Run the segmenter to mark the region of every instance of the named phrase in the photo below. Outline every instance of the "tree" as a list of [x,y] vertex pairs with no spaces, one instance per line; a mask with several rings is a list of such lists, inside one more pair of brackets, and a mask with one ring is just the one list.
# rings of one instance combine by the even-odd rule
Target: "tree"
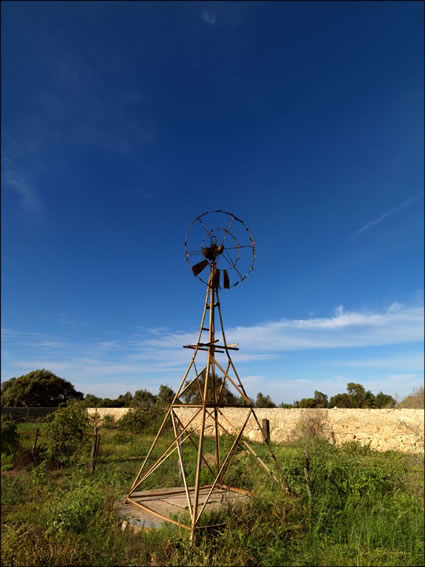
[[393,407],[397,400],[381,392],[376,396],[369,390],[366,391],[364,387],[360,384],[351,382],[347,384],[347,393],[339,394],[332,397],[329,402],[329,407],[352,408],[360,409],[363,408],[372,408]]
[[71,399],[75,399],[79,400],[83,399],[83,394],[75,390],[74,386],[66,380],[57,376],[48,370],[42,369],[33,371],[20,377],[11,379],[3,382],[1,389],[1,401],[2,407],[56,407],[65,402]]
[[313,408],[317,407],[317,403],[315,399],[313,398],[302,398],[298,403],[298,407],[301,408]]
[[392,396],[384,394],[380,391],[375,397],[375,407],[379,409],[384,408],[391,408],[395,406],[396,405],[396,401]]
[[[350,403],[351,403],[350,407],[355,408],[363,408],[367,407],[367,394],[364,387],[362,385],[355,383],[351,382],[347,384],[347,391],[350,398]],[[370,396],[369,397],[369,401],[371,401]]]
[[[213,380],[215,379],[216,389],[216,393],[220,392],[219,403],[225,406],[234,406],[239,404],[239,398],[234,395],[230,390],[225,381],[223,387],[223,378],[215,374],[209,377],[209,386],[213,384]],[[199,382],[195,381],[186,391],[182,396],[185,403],[190,404],[201,404],[201,399],[200,390],[203,392],[205,381],[205,376],[206,372],[204,369],[199,378]],[[209,403],[213,403],[213,388],[209,387],[207,394],[209,396],[207,400]]]
[[160,404],[165,406],[169,406],[173,400],[175,395],[175,393],[171,388],[166,385],[161,385],[159,389],[159,392],[157,396],[157,400]]
[[256,401],[255,403],[255,407],[260,408],[275,408],[276,406],[269,395],[264,396],[260,391],[257,395]]
[[[237,400],[236,404],[235,405],[244,407],[253,406],[254,406],[254,401],[251,397],[247,396],[248,400],[243,396],[241,395]],[[249,403],[248,401],[249,399]]]
[[117,399],[117,406],[115,407],[130,407],[133,398],[132,394],[128,391],[125,395],[120,395]]
[[316,403],[315,407],[320,408],[327,408],[328,406],[328,396],[323,393],[319,391],[315,391],[314,394],[314,399]]
[[339,408],[351,408],[351,400],[347,393],[343,393],[341,394],[337,394],[330,399],[329,403],[329,407],[332,408],[336,407]]
[[80,454],[87,445],[87,434],[89,426],[89,419],[84,404],[76,401],[71,401],[66,407],[62,407],[44,418],[44,422],[41,427],[41,445],[45,450],[47,458],[53,460],[62,467],[70,464],[74,458]]
[[131,403],[131,407],[143,406],[144,407],[151,407],[155,405],[156,397],[152,393],[145,389],[136,390]]
[[84,399],[84,403],[85,407],[91,408],[100,407],[102,400],[102,398],[100,398],[92,394],[89,393],[85,395]]

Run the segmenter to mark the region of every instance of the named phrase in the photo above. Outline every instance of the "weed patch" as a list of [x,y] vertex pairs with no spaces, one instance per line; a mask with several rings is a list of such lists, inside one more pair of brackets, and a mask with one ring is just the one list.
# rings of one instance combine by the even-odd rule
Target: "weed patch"
[[[337,448],[307,430],[304,437],[286,446],[274,446],[275,453],[292,488],[293,496],[289,497],[275,487],[248,455],[238,453],[226,479],[227,483],[252,490],[255,496],[238,508],[209,512],[202,520],[205,525],[213,523],[225,524],[213,530],[200,530],[197,546],[190,546],[188,532],[171,525],[143,532],[121,531],[115,509],[118,501],[128,490],[141,462],[130,457],[145,455],[152,440],[152,433],[133,433],[101,426],[102,443],[96,473],[88,476],[86,461],[81,458],[68,460],[61,470],[51,470],[46,460],[36,467],[30,463],[2,474],[2,563],[7,566],[118,565],[194,566],[367,565],[423,565],[423,462],[419,456],[393,452],[379,453],[355,444]],[[179,486],[181,482],[176,461],[171,458],[146,483],[145,487]],[[263,459],[267,460],[267,450],[259,444],[255,449]],[[214,440],[205,439],[205,452],[213,450]],[[208,482],[209,468],[203,467],[202,482]],[[190,461],[196,450],[188,447],[186,455]],[[165,435],[159,452],[172,440]],[[194,469],[189,471],[190,482],[194,481]],[[307,479],[305,472],[307,456],[309,461]]]

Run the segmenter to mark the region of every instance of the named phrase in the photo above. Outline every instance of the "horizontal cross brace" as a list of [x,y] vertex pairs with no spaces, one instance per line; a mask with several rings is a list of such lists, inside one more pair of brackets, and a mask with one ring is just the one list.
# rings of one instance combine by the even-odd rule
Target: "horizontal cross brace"
[[[200,347],[196,345],[183,345],[183,348],[188,348],[200,350],[204,351],[208,351],[210,347],[211,348],[216,352],[222,353],[226,352],[223,350],[217,350],[218,346],[207,347],[209,348],[201,347]],[[225,348],[223,347],[219,347],[220,348]]]
[[[183,348],[189,348],[201,350],[209,350],[209,346],[208,348],[204,348],[204,346],[201,342],[197,345],[183,345]],[[233,350],[237,351],[240,349],[237,347],[233,347],[222,345],[209,345],[211,346],[215,349],[219,348],[222,349]],[[225,351],[220,351],[223,352]]]

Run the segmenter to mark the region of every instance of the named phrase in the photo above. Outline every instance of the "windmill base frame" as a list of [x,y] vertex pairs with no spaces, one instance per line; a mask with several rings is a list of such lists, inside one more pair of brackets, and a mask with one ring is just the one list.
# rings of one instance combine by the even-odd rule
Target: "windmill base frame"
[[[165,521],[185,530],[191,530],[191,524],[186,523],[179,517],[188,508],[184,505],[186,501],[186,494],[184,486],[159,490],[148,490],[134,493],[128,501],[132,508],[131,515],[136,516],[139,511],[139,522],[142,521],[142,528],[148,528],[163,525]],[[207,511],[218,511],[224,509],[234,509],[251,498],[253,492],[225,485],[216,485],[206,507]],[[205,500],[211,488],[211,485],[199,486],[200,504]],[[205,525],[198,525],[196,529],[218,528],[224,526],[225,522]],[[120,511],[122,516],[130,517],[129,511],[122,508]],[[195,487],[187,488],[193,497]]]

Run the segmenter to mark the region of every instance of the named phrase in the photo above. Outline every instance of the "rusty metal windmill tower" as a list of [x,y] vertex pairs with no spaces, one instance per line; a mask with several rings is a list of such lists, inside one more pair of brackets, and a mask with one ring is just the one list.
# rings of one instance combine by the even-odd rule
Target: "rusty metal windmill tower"
[[[200,522],[203,513],[213,503],[228,501],[241,495],[250,496],[250,491],[226,484],[226,477],[237,449],[255,456],[254,461],[288,494],[289,488],[236,369],[231,356],[231,352],[239,350],[236,344],[228,344],[225,335],[219,295],[219,289],[236,287],[252,271],[255,258],[255,242],[250,231],[243,221],[233,214],[219,210],[204,213],[193,220],[188,227],[185,242],[185,255],[193,274],[206,285],[206,293],[200,327],[196,342],[183,347],[193,350],[193,355],[178,389],[126,498],[126,503],[135,506],[156,517],[190,530],[193,542],[196,530],[204,527]],[[143,484],[157,472],[172,455],[176,456],[184,487],[165,490],[140,490]],[[274,467],[268,466],[243,436],[248,422],[253,419],[267,445]],[[226,405],[226,395],[231,388],[237,394],[246,412],[242,425],[234,426],[223,410]],[[188,512],[191,520],[185,523],[163,506],[165,502]],[[207,435],[215,439],[213,454],[203,452]],[[162,445],[160,441],[171,421],[173,438]],[[196,449],[196,463],[192,455],[190,463],[184,448],[187,443]],[[221,442],[223,435],[233,442],[225,448]],[[203,485],[204,471],[209,475],[209,482]]]

